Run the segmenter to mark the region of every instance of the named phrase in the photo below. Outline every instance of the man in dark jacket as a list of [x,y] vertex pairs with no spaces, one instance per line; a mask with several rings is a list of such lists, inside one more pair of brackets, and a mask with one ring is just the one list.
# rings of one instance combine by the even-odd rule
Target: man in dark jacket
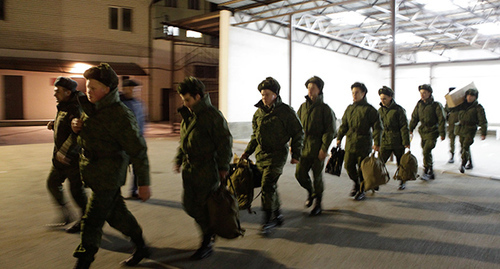
[[477,127],[480,126],[481,136],[481,140],[485,140],[487,133],[487,121],[484,109],[482,105],[478,103],[477,99],[478,97],[478,93],[477,89],[473,88],[467,90],[465,94],[465,102],[459,106],[459,114],[458,119],[459,123],[456,132],[459,136],[461,145],[461,157],[462,161],[459,171],[464,174],[465,169],[471,169],[473,168],[470,151],[470,147],[473,143],[477,131]]
[[[380,107],[378,111],[380,115],[383,125],[383,131],[380,149],[380,157],[384,163],[388,160],[391,154],[394,153],[398,166],[399,166],[402,155],[404,154],[405,148],[410,148],[409,132],[408,123],[405,110],[394,101],[394,92],[390,87],[383,86],[378,92],[381,100]],[[399,190],[404,190],[406,186],[405,180],[401,180]]]
[[183,205],[186,212],[195,219],[202,233],[202,240],[200,248],[190,258],[197,260],[210,256],[213,251],[214,234],[211,229],[207,202],[210,194],[215,191],[227,176],[232,155],[232,137],[225,119],[220,111],[211,104],[209,94],[205,92],[205,86],[201,81],[193,77],[188,77],[179,85],[177,90],[184,103],[183,107],[178,110],[182,117],[180,137],[180,143],[176,157],[174,170],[179,173],[182,166],[182,177],[184,190],[183,199]]
[[[65,199],[63,191],[63,183],[66,178],[69,180],[71,193],[76,203],[81,208],[80,217],[84,214],[87,202],[87,196],[81,180],[78,163],[79,161],[79,152],[80,148],[76,140],[76,136],[71,129],[71,122],[73,118],[79,118],[81,114],[81,110],[77,101],[77,96],[83,96],[84,94],[76,90],[78,85],[76,81],[65,77],[58,77],[54,84],[54,96],[57,102],[57,114],[54,121],[48,123],[47,128],[54,131],[54,143],[52,163],[53,163],[50,173],[47,180],[47,187],[51,194],[60,207],[62,212],[62,221],[56,225],[50,226],[67,225],[71,220],[70,210],[67,205],[68,201]],[[69,233],[75,233],[80,231],[80,220],[79,220],[66,230]]]
[[353,98],[353,104],[349,105],[343,115],[341,126],[339,127],[337,139],[337,146],[340,146],[344,136],[347,137],[345,149],[344,166],[347,171],[349,178],[354,182],[354,186],[350,194],[357,201],[365,199],[365,190],[360,186],[364,179],[361,170],[361,162],[369,155],[372,150],[379,151],[383,127],[377,110],[367,102],[366,94],[368,90],[363,83],[357,82],[351,86],[351,90]]
[[258,85],[258,91],[262,94],[262,99],[255,105],[258,109],[254,114],[252,121],[253,132],[250,140],[241,158],[246,159],[255,152],[256,154],[256,164],[258,168],[262,173],[262,194],[261,198],[264,215],[261,232],[264,236],[269,235],[273,227],[282,225],[284,220],[280,209],[281,205],[277,189],[277,182],[282,172],[288,156],[289,147],[288,143],[291,138],[291,152],[292,156],[291,163],[296,165],[300,160],[304,133],[300,121],[293,109],[289,106],[283,103],[279,94],[280,88],[278,81],[271,77],[268,77]]
[[79,99],[84,112],[81,119],[73,119],[72,126],[74,132],[79,134],[78,142],[82,149],[80,156],[80,168],[82,179],[87,187],[92,188],[92,196],[82,221],[81,243],[74,252],[74,256],[78,258],[75,268],[89,268],[100,245],[102,234],[102,228],[105,222],[131,239],[136,248],[132,256],[123,262],[126,266],[133,266],[139,263],[142,259],[150,256],[150,250],[146,245],[142,235],[142,230],[135,218],[127,208],[119,188],[125,184],[128,164],[131,163],[138,179],[139,190],[139,196],[144,202],[150,198],[150,184],[149,165],[146,142],[140,132],[134,114],[119,100],[118,87],[118,78],[112,67],[103,62],[99,66],[93,67],[85,71],[84,76],[87,81],[87,98]]
[[[456,136],[457,136],[455,133],[456,123],[458,123],[458,110],[459,110],[458,106],[454,107],[450,107],[446,104],[444,109],[446,114],[446,118],[448,123],[447,134],[448,132],[448,137],[450,141],[449,146],[450,144],[450,152],[451,156],[448,162],[449,163],[454,163],[455,145]],[[449,93],[450,92],[455,89],[455,87],[451,87],[450,89],[449,87]]]
[[[302,124],[305,135],[302,153],[300,161],[297,165],[295,175],[300,185],[308,191],[308,196],[305,203],[305,207],[310,207],[314,200],[315,205],[310,214],[312,216],[320,215],[322,211],[321,204],[324,187],[322,176],[323,174],[324,161],[328,153],[329,146],[336,135],[336,118],[334,112],[328,105],[323,102],[323,91],[324,83],[321,78],[314,76],[306,81],[305,85],[308,90],[308,95],[305,96],[306,100],[300,107],[297,114]],[[309,173],[312,168],[313,180],[312,182]]]
[[[140,134],[144,135],[145,118],[144,113],[142,102],[134,98],[134,90],[140,85],[136,81],[128,79],[124,80],[122,85],[122,89],[120,93],[120,99],[133,113],[139,126]],[[137,177],[132,172],[133,181],[132,183],[130,197],[134,199],[139,199],[138,192]]]
[[437,139],[440,135],[442,141],[445,139],[445,116],[443,106],[438,102],[434,101],[432,94],[432,87],[428,84],[423,84],[418,87],[421,96],[421,100],[419,100],[412,114],[409,128],[411,137],[419,121],[421,123],[418,130],[421,137],[421,146],[423,150],[424,173],[421,178],[426,181],[435,178],[433,171],[433,164],[432,149],[435,147]]

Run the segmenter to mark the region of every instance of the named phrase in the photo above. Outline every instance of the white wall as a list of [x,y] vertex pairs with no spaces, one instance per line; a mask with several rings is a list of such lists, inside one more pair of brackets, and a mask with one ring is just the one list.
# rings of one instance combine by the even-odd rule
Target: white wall
[[[229,87],[228,102],[228,113],[227,118],[228,122],[250,122],[256,109],[254,106],[261,98],[256,86],[269,75],[278,80],[281,86],[281,96],[284,102],[288,104],[289,92],[289,46],[287,40],[266,35],[236,27],[230,27],[229,64],[228,83]],[[338,118],[341,118],[345,109],[352,101],[350,86],[357,81],[365,83],[368,88],[368,101],[377,108],[379,101],[377,91],[381,86],[384,78],[378,64],[344,55],[319,49],[309,46],[293,43],[292,94],[292,105],[296,111],[304,101],[304,97],[307,93],[304,83],[309,78],[316,75],[322,78],[325,82],[324,95],[325,100],[335,112]]]

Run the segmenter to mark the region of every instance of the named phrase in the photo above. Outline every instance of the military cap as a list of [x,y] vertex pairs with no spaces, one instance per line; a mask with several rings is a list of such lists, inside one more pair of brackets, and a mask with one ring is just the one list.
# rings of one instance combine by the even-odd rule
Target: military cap
[[431,84],[423,84],[418,87],[419,92],[421,90],[425,90],[430,92],[431,94],[433,91],[433,90],[431,86],[429,85]]
[[57,78],[54,83],[54,86],[59,86],[71,91],[71,92],[75,92],[78,85],[78,83],[70,78],[60,76],[60,77]]
[[471,88],[467,90],[465,94],[465,96],[469,95],[473,96],[477,96],[475,97],[478,98],[478,90],[474,88]]
[[280,89],[280,85],[278,82],[278,81],[271,77],[267,77],[266,79],[261,82],[258,86],[258,88],[259,92],[260,92],[265,89],[266,89],[270,90],[278,95],[279,95]]
[[392,97],[394,96],[394,91],[390,88],[386,86],[383,86],[383,87],[379,89],[378,94],[380,95],[382,94]]
[[119,80],[117,75],[110,65],[106,63],[102,63],[98,66],[92,67],[86,70],[83,75],[87,79],[94,79],[100,82],[106,86],[110,88],[110,90],[114,90],[118,85]]
[[307,88],[309,83],[313,83],[317,86],[320,91],[320,93],[323,93],[324,81],[320,78],[316,76],[313,76],[307,80],[305,84],[306,88]]

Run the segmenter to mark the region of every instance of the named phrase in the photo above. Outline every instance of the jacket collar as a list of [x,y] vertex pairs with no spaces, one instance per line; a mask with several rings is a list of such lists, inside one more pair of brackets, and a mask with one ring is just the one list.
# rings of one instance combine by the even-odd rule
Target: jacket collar
[[305,97],[307,103],[312,104],[318,104],[323,103],[323,95],[321,92],[321,95],[320,93],[314,102],[307,94]]
[[357,102],[353,102],[353,105],[364,105],[368,104],[366,96],[366,93],[365,95],[361,100]]
[[211,106],[211,101],[209,96],[210,95],[206,93],[197,104],[194,105],[192,111],[190,110],[185,106],[183,106],[177,110],[181,115],[183,119],[187,119],[194,114],[195,115],[196,115],[205,110],[210,106]]
[[390,109],[394,108],[396,105],[395,101],[394,100],[393,98],[391,101],[391,102],[388,107],[383,106],[382,102],[380,102],[380,106],[383,108]]
[[425,102],[421,99],[420,98],[419,102],[425,105],[428,105],[434,103],[434,99],[432,95],[427,99],[427,102]]
[[280,95],[278,95],[275,101],[271,106],[270,108],[267,108],[264,104],[262,100],[260,100],[256,105],[255,103],[255,107],[263,109],[264,111],[268,112],[272,111],[275,107],[278,107],[283,104]]
[[101,109],[109,106],[120,101],[119,97],[118,88],[116,88],[112,90],[105,96],[100,100],[95,103],[95,109],[97,110],[101,110]]

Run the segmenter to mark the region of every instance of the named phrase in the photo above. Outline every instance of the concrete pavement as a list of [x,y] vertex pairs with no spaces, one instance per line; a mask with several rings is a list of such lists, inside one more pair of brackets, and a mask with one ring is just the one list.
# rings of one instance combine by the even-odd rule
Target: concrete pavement
[[[213,257],[194,262],[187,259],[199,245],[199,235],[193,220],[183,211],[181,203],[182,188],[180,175],[173,173],[171,167],[179,137],[167,134],[161,127],[147,130],[153,197],[146,203],[128,200],[127,205],[142,226],[148,243],[153,249],[153,256],[139,264],[139,268],[391,268],[500,268],[500,182],[494,179],[498,174],[498,143],[495,139],[475,143],[472,148],[476,174],[487,172],[483,177],[458,174],[458,164],[446,165],[448,141],[438,142],[435,155],[437,180],[427,182],[419,181],[409,182],[407,190],[397,191],[397,182],[392,180],[377,193],[368,193],[366,201],[356,202],[346,195],[352,186],[344,170],[340,177],[325,175],[324,215],[312,218],[308,216],[309,209],[302,208],[306,193],[294,179],[294,165],[286,164],[278,189],[281,196],[285,220],[284,226],[277,228],[270,238],[262,238],[258,233],[262,216],[259,198],[253,204],[256,215],[241,211],[242,226],[247,229],[245,237],[232,240],[218,239]],[[72,268],[75,261],[71,254],[79,242],[79,235],[66,234],[63,230],[44,227],[57,217],[57,212],[44,183],[50,167],[52,143],[5,145],[8,141],[5,128],[0,128],[0,141],[5,143],[0,148],[0,209],[0,268]],[[117,231],[105,224],[103,242],[92,268],[119,268],[119,262],[128,257],[133,250],[131,243]],[[411,145],[413,153],[421,159],[417,137]],[[234,152],[241,155],[246,143],[234,143]],[[30,129],[41,139],[45,134],[42,130]],[[387,167],[392,176],[396,167],[390,163]],[[126,197],[128,188],[124,186],[121,190]],[[493,155],[486,156],[487,152],[494,150]],[[444,153],[438,154],[439,146]],[[490,167],[491,171],[482,168]]]

